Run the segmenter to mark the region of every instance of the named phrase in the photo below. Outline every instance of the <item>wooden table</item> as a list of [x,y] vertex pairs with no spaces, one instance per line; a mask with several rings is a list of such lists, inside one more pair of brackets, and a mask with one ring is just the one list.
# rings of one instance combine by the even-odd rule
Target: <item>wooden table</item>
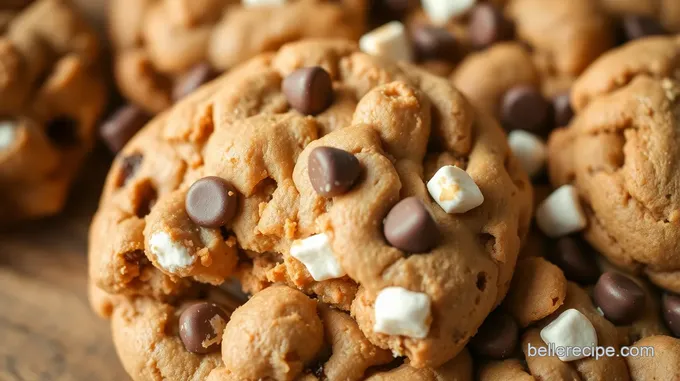
[[75,187],[66,210],[60,216],[15,227],[0,234],[0,381],[31,381],[35,380],[58,381],[124,381],[129,379],[120,364],[112,344],[108,321],[99,320],[89,308],[86,283],[87,273],[86,257],[87,231],[110,159],[101,149],[89,162]]

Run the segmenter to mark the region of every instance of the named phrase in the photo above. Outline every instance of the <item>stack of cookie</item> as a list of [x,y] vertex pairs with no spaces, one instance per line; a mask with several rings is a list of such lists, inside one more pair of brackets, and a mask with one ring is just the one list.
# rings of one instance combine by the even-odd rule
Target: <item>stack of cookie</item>
[[[133,380],[291,381],[618,380],[680,380],[680,72],[680,3],[674,0],[110,0],[109,20],[115,80],[127,103],[101,126],[100,136],[115,156],[89,234],[90,300],[95,311],[111,321],[113,339],[123,365]],[[97,37],[64,0],[37,0],[0,3],[0,216],[3,222],[57,213],[94,139],[94,127],[107,102]]]

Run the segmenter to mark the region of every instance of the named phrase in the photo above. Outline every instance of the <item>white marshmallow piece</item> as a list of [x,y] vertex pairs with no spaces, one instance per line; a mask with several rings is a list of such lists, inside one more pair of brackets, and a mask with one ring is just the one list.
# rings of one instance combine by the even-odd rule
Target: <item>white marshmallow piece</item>
[[545,164],[547,156],[547,149],[545,143],[538,137],[528,132],[521,130],[512,130],[508,136],[508,143],[514,155],[519,161],[521,165],[530,176],[534,176],[542,169]]
[[587,221],[585,214],[579,202],[579,198],[575,187],[571,185],[563,185],[555,191],[538,206],[536,213],[536,222],[540,229],[549,237],[555,238],[567,235],[581,230],[586,227]]
[[453,17],[464,14],[474,6],[476,0],[422,0],[421,3],[430,20],[435,24],[444,25]]
[[152,254],[156,256],[157,261],[160,266],[167,271],[172,272],[191,266],[194,263],[195,259],[184,246],[177,242],[173,241],[170,235],[165,232],[161,231],[153,234],[149,241],[150,250]]
[[484,197],[479,188],[467,172],[455,166],[449,165],[440,168],[430,180],[427,184],[427,188],[430,194],[437,203],[449,214],[456,213],[464,213],[481,205],[484,201]]
[[429,296],[423,293],[413,292],[401,287],[388,287],[380,291],[375,302],[375,321],[373,331],[390,335],[401,335],[421,339],[426,337],[429,331],[431,320],[431,302]]
[[563,347],[564,356],[558,356],[559,359],[564,362],[572,361],[588,357],[580,353],[576,356],[569,348],[581,348],[597,346],[597,334],[595,328],[585,315],[575,309],[568,309],[561,314],[552,322],[543,328],[540,333],[542,340],[547,344],[552,344],[556,347]]
[[242,4],[246,7],[267,6],[275,6],[284,5],[286,2],[286,0],[242,0]]
[[322,281],[344,276],[346,273],[340,265],[333,252],[327,235],[323,233],[311,236],[305,239],[293,242],[290,251],[291,256],[301,261],[315,281]]
[[12,122],[8,121],[0,121],[0,150],[10,147],[13,143],[16,138],[16,124]]
[[373,30],[360,38],[359,44],[362,51],[371,55],[383,57],[397,61],[413,61],[413,54],[410,42],[403,24],[397,21],[393,21]]

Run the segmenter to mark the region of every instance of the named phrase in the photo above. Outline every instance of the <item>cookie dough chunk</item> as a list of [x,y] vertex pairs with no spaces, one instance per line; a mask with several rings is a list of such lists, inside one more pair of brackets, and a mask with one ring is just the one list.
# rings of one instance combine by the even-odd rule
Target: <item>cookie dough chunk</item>
[[95,124],[105,104],[105,90],[97,62],[99,53],[95,32],[70,7],[67,2],[56,0],[39,0],[24,8],[0,5],[0,34],[0,225],[23,219],[37,218],[57,213],[63,206],[70,186],[82,161],[92,146]]
[[579,113],[569,127],[556,130],[549,139],[549,172],[554,186],[570,184],[575,187],[587,219],[584,235],[592,245],[611,261],[632,271],[645,272],[655,284],[673,291],[680,291],[680,245],[680,185],[676,169],[680,163],[679,125],[677,111],[680,100],[680,80],[678,76],[680,47],[675,37],[656,37],[633,42],[608,53],[592,65],[575,84],[571,100]]
[[[393,64],[360,52],[354,44],[344,41],[312,40],[284,46],[278,53],[260,56],[219,78],[151,122],[124,148],[110,173],[91,233],[90,274],[98,286],[113,294],[148,295],[171,302],[201,283],[215,284],[237,274],[250,291],[259,291],[274,283],[284,283],[337,308],[348,311],[371,344],[408,358],[411,367],[437,367],[455,357],[491,310],[503,299],[508,288],[521,242],[528,229],[532,190],[529,180],[509,151],[503,132],[490,117],[476,112],[445,78],[438,78],[405,63]],[[203,214],[197,199],[188,197],[197,182],[215,177],[228,184],[238,205],[232,217],[224,204],[224,215]],[[208,187],[204,201],[231,200],[217,187]],[[453,200],[469,207],[448,213],[439,205]],[[459,171],[448,170],[428,189],[427,184],[441,168],[455,165]],[[401,294],[410,301],[393,309]],[[472,181],[483,197],[470,193]]]
[[115,51],[115,73],[118,85],[125,97],[149,113],[155,114],[169,107],[174,101],[185,96],[220,73],[263,52],[276,50],[286,43],[305,38],[345,38],[357,40],[363,32],[367,13],[365,0],[326,1],[320,0],[263,1],[215,0],[112,0],[110,6],[110,33]]

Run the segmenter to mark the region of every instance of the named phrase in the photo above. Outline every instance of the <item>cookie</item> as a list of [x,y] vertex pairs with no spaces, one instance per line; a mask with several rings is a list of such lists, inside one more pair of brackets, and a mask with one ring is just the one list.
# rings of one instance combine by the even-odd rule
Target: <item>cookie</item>
[[346,0],[339,2],[320,0],[309,0],[272,2],[227,0],[176,1],[160,0],[113,0],[110,5],[110,33],[115,52],[115,72],[118,85],[123,95],[134,104],[150,114],[158,113],[220,73],[263,52],[276,50],[286,43],[305,38],[324,38],[328,37],[358,39],[365,29],[367,6],[365,0]]
[[[475,111],[447,81],[406,64],[396,64],[361,53],[354,44],[343,41],[313,40],[284,46],[278,53],[262,55],[218,78],[148,124],[122,151],[109,174],[90,237],[90,275],[99,287],[112,294],[146,296],[171,304],[200,284],[220,285],[230,276],[238,276],[247,291],[256,292],[282,282],[350,314],[370,343],[407,359],[414,368],[438,367],[457,355],[491,309],[501,301],[507,290],[522,239],[526,234],[531,213],[531,184],[505,143],[505,135],[492,119]],[[192,202],[194,192],[215,196]],[[408,300],[401,310],[390,307],[398,300]],[[210,202],[215,208],[204,208],[200,202]],[[229,202],[238,202],[233,216]]]
[[578,114],[568,127],[553,131],[548,144],[550,178],[555,187],[569,183],[578,194],[578,201],[587,220],[583,233],[590,243],[612,262],[633,272],[644,273],[658,286],[676,292],[680,291],[677,273],[680,268],[680,249],[677,243],[680,238],[680,189],[675,168],[679,162],[676,109],[680,98],[680,83],[677,74],[680,49],[676,37],[653,37],[629,43],[606,54],[592,65],[575,83],[572,94],[572,102]]
[[0,195],[0,217],[3,224],[18,220],[36,218],[57,213],[63,206],[70,186],[82,161],[92,146],[94,126],[105,104],[105,90],[97,62],[99,57],[98,44],[94,31],[62,0],[39,0],[28,6],[10,8],[14,2],[0,8],[0,58],[0,67],[3,74],[0,83]]
[[[520,328],[512,331],[514,341],[497,339],[510,335],[507,329],[499,331],[498,324],[489,326],[485,323],[478,334],[485,338],[484,345],[473,346],[476,362],[480,364],[479,380],[524,379],[544,379],[567,380],[594,377],[601,379],[642,380],[667,372],[661,379],[675,379],[678,371],[673,362],[680,353],[680,339],[672,338],[662,319],[660,297],[655,288],[642,279],[624,273],[602,260],[595,266],[603,272],[594,281],[581,284],[572,281],[575,277],[573,256],[589,254],[584,252],[572,253],[572,260],[568,262],[557,260],[558,266],[539,256],[519,260],[509,294],[499,309]],[[570,357],[556,353],[546,356],[537,355],[538,348],[548,349],[548,342],[557,346],[589,346],[612,347],[617,354],[623,346],[642,347],[647,346],[654,348],[654,357],[647,354],[633,357],[609,356],[600,357],[579,355]],[[485,328],[497,333],[493,336],[485,335]],[[504,352],[490,351],[490,348],[505,348]],[[477,335],[471,342],[475,343]]]

